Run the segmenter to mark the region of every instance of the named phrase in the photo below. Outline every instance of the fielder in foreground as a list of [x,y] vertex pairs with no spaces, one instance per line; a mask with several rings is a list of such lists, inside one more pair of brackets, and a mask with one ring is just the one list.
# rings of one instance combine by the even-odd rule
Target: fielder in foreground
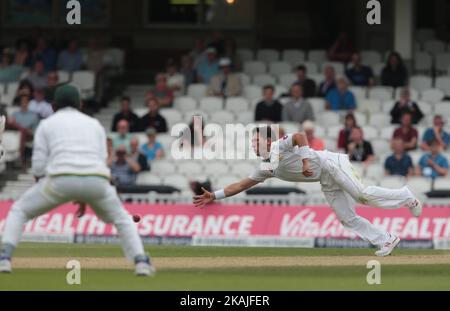
[[147,276],[154,273],[154,269],[150,262],[150,258],[145,254],[142,242],[138,234],[137,227],[123,207],[115,189],[110,184],[110,171],[106,164],[107,156],[106,135],[104,130],[98,121],[78,111],[81,102],[79,92],[74,86],[65,85],[58,88],[55,93],[55,114],[40,123],[35,135],[32,163],[32,171],[38,182],[23,195],[12,207],[7,218],[2,239],[2,248],[0,254],[0,272],[11,272],[11,257],[20,240],[23,226],[27,221],[45,213],[66,202],[75,201],[89,204],[98,216],[107,223],[113,223],[116,227],[120,236],[122,247],[127,258],[134,261],[136,275]]
[[357,215],[355,211],[355,202],[385,209],[394,209],[407,206],[415,217],[420,217],[422,210],[422,204],[413,194],[407,186],[400,189],[389,189],[373,186],[365,187],[355,172],[347,155],[325,151],[315,151],[309,148],[305,133],[299,133],[285,136],[277,141],[271,127],[265,126],[254,129],[252,140],[252,145],[257,156],[263,159],[259,167],[248,177],[213,193],[204,190],[202,195],[194,196],[194,204],[198,207],[202,208],[211,202],[235,195],[263,182],[267,179],[275,177],[285,181],[298,182],[320,182],[326,199],[345,228],[352,230],[362,238],[379,247],[376,256],[388,256],[401,240],[397,237],[376,227],[367,220]]

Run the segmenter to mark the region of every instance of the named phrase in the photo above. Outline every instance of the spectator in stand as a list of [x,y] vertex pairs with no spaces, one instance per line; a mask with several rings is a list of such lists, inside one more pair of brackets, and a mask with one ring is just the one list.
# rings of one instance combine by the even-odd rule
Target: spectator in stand
[[302,85],[298,83],[294,83],[291,89],[291,97],[288,102],[284,105],[282,113],[282,120],[286,122],[296,122],[300,124],[307,120],[315,121],[314,112],[310,104],[303,96],[303,90]]
[[88,50],[87,48],[86,53],[86,69],[92,71],[96,74],[97,74],[103,70],[105,63],[104,61],[106,53],[99,43],[99,41],[95,38],[93,38],[89,40]]
[[337,148],[343,150],[347,150],[347,147],[351,139],[351,135],[353,128],[359,127],[358,126],[355,117],[353,113],[349,113],[345,116],[344,127],[339,133],[338,139],[338,143]]
[[209,84],[212,77],[218,74],[219,72],[219,67],[217,59],[217,52],[215,48],[210,47],[205,51],[206,55],[206,58],[202,59],[198,64],[196,67],[196,71],[198,75],[198,79],[200,83]]
[[166,66],[167,85],[169,89],[173,92],[174,96],[182,96],[184,93],[185,86],[184,75],[179,72],[178,69],[177,65],[174,60],[169,60]]
[[337,39],[328,51],[327,55],[329,59],[329,60],[347,63],[351,60],[351,57],[354,51],[354,49],[349,36],[347,33],[343,32],[341,33],[340,33]]
[[53,109],[52,105],[45,100],[45,90],[39,88],[34,90],[34,99],[30,101],[29,110],[32,112],[36,113],[39,117],[41,119],[45,119],[52,115],[53,113]]
[[147,171],[151,170],[146,157],[139,149],[139,140],[135,137],[133,137],[130,141],[130,149],[131,149],[129,157],[135,162],[138,163],[140,167],[140,171]]
[[353,127],[350,138],[351,139],[347,147],[347,153],[349,156],[351,161],[360,162],[367,166],[371,164],[375,160],[373,149],[371,143],[365,140],[364,141],[363,130],[358,127]]
[[139,120],[140,126],[140,131],[145,131],[149,128],[154,128],[159,133],[163,133],[168,132],[167,123],[164,117],[159,114],[159,108],[158,99],[152,98],[147,101],[149,110],[150,111]]
[[393,135],[393,139],[400,139],[404,142],[405,150],[410,151],[417,149],[418,136],[418,132],[412,125],[412,113],[406,112],[402,115],[401,122],[401,126],[394,131]]
[[180,72],[184,77],[185,87],[187,87],[191,84],[196,83],[197,79],[197,73],[194,67],[194,65],[193,58],[189,55],[183,55],[181,59],[181,68]]
[[325,98],[326,102],[326,109],[335,111],[344,110],[352,110],[356,109],[356,100],[352,92],[348,88],[348,83],[346,77],[341,76],[336,79],[337,88],[331,89],[328,93]]
[[4,48],[2,56],[2,60],[0,64],[0,83],[6,83],[19,81],[24,68],[22,65],[16,64],[12,64],[11,61],[11,54],[9,50]]
[[208,47],[212,47],[216,50],[218,55],[222,56],[224,54],[225,50],[225,39],[223,33],[219,31],[213,31],[211,34],[211,39],[209,43],[208,42]]
[[391,124],[401,124],[401,118],[404,113],[410,113],[412,116],[412,123],[415,124],[419,123],[422,119],[424,115],[423,114],[416,102],[412,101],[410,97],[410,92],[408,88],[402,88],[399,101],[396,102],[390,113],[391,115]]
[[14,57],[14,64],[22,66],[27,66],[30,55],[29,51],[29,47],[26,41],[21,40],[16,46],[16,51]]
[[323,140],[315,136],[315,126],[314,122],[308,120],[304,122],[303,121],[302,127],[307,137],[309,145],[310,148],[317,151],[321,151],[325,149],[325,145]]
[[18,91],[17,89],[16,95],[13,102],[13,105],[18,106],[20,106],[21,102],[21,96],[27,96],[30,98],[32,98],[33,97],[34,89],[31,83],[27,80],[22,80],[19,84]]
[[37,60],[34,64],[32,70],[26,79],[32,84],[34,89],[45,89],[47,86],[48,79],[45,70],[45,65],[43,61],[41,60]]
[[354,86],[373,86],[375,83],[373,72],[371,68],[362,64],[361,53],[353,53],[351,62],[348,67],[346,71],[346,76]]
[[125,120],[128,122],[129,128],[129,129],[131,133],[138,132],[140,128],[139,129],[140,122],[139,117],[135,114],[131,108],[131,101],[130,97],[124,95],[121,99],[121,110],[117,113],[115,115],[113,121],[111,131],[112,129],[112,133],[117,131],[118,124],[121,120]]
[[412,159],[409,155],[405,152],[404,143],[401,139],[393,139],[391,145],[392,150],[393,154],[386,159],[384,167],[385,167],[385,175],[395,175],[402,176],[406,177],[414,175],[414,167]]
[[430,152],[422,156],[417,167],[416,175],[432,178],[434,179],[440,177],[444,177],[448,176],[449,169],[449,165],[448,161],[445,156],[441,154],[441,147],[440,143],[436,140],[432,140],[430,143]]
[[422,142],[420,146],[422,150],[427,151],[431,151],[431,143],[434,139],[439,143],[442,149],[443,150],[447,149],[450,144],[450,133],[446,132],[444,128],[445,123],[441,115],[436,115],[433,120],[433,127],[426,130],[423,135]]
[[69,43],[68,48],[60,53],[58,58],[57,65],[58,69],[70,72],[81,70],[84,63],[82,53],[79,48],[77,39],[72,39]]
[[160,107],[171,107],[173,103],[174,96],[173,92],[169,88],[167,82],[167,78],[164,73],[158,73],[156,76],[155,80],[156,84],[154,88],[152,90],[147,93],[146,98],[147,100],[151,98],[156,98]]
[[384,86],[389,86],[394,88],[403,87],[407,85],[408,74],[407,70],[399,53],[395,52],[391,52],[388,58],[387,65],[383,68],[381,76],[381,84]]
[[45,90],[45,98],[47,102],[52,103],[54,99],[54,95],[57,88],[61,85],[59,82],[59,76],[57,71],[50,71],[47,76],[47,86]]
[[197,38],[195,39],[194,48],[190,51],[189,55],[193,63],[193,67],[197,67],[199,63],[203,60],[205,56],[204,54],[206,46],[205,47],[205,42],[204,38]]
[[129,125],[128,121],[124,120],[120,120],[117,126],[117,133],[113,139],[113,149],[116,150],[121,146],[124,146],[126,149],[126,153],[130,153],[131,149],[130,142],[133,136],[129,133]]
[[316,83],[311,79],[307,77],[307,70],[306,66],[302,65],[301,65],[297,67],[296,72],[297,79],[296,83],[301,85],[303,90],[303,96],[306,98],[314,97],[316,94]]
[[223,57],[231,60],[231,64],[232,68],[233,71],[237,72],[241,71],[242,67],[242,64],[238,54],[237,53],[237,48],[235,40],[232,38],[226,38],[224,42],[224,52]]
[[37,60],[42,60],[44,63],[45,72],[49,72],[50,71],[55,70],[56,62],[57,57],[56,52],[53,48],[49,47],[46,40],[42,37],[39,37],[36,42],[36,46],[34,50],[32,51],[30,61],[30,65],[34,64]]
[[11,129],[16,130],[20,132],[20,152],[22,161],[26,160],[25,159],[25,151],[26,143],[33,140],[34,131],[37,127],[39,123],[39,117],[34,113],[29,110],[29,103],[30,99],[29,96],[23,95],[20,99],[20,110],[15,112],[11,116],[8,121],[8,128]]
[[148,142],[143,145],[142,144],[141,151],[146,158],[148,162],[154,161],[155,160],[162,159],[164,156],[164,149],[162,144],[156,140],[156,136],[157,132],[154,128],[149,128],[146,132],[148,140]]
[[263,88],[263,100],[258,103],[256,107],[255,114],[255,121],[268,121],[278,123],[282,121],[282,114],[283,106],[278,100],[274,99],[274,95],[275,89],[273,85],[268,85]]
[[239,76],[231,72],[231,60],[227,58],[222,58],[219,62],[220,69],[220,73],[212,77],[208,90],[208,95],[213,96],[218,96],[226,98],[240,95],[242,90],[241,81]]
[[118,145],[116,152],[116,159],[112,162],[111,172],[112,178],[116,186],[134,186],[136,183],[137,175],[141,170],[141,169],[138,163],[134,161],[131,157],[127,156],[127,148],[123,145]]
[[326,65],[324,69],[324,81],[320,83],[318,90],[318,96],[321,97],[326,97],[330,91],[337,88],[334,67],[330,65]]

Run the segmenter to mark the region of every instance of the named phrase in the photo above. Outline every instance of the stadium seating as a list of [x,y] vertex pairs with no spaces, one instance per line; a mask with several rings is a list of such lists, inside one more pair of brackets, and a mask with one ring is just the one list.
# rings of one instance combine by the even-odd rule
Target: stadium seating
[[88,99],[94,96],[95,80],[95,73],[91,71],[77,71],[72,74],[72,76],[71,83],[79,88],[80,91],[83,99]]
[[287,49],[282,52],[282,56],[281,57],[282,61],[287,62],[293,67],[297,66],[305,61],[305,54],[303,51],[292,49]]

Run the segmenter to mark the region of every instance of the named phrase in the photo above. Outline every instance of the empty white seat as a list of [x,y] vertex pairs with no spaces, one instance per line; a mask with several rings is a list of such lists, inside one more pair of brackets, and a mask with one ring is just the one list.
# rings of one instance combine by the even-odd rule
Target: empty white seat
[[310,61],[308,61],[301,64],[305,66],[307,70],[307,74],[315,74],[319,73],[319,67],[317,63]]
[[390,142],[386,140],[382,139],[375,139],[371,141],[374,152],[376,156],[379,155],[385,154],[390,152],[391,150],[390,146]]
[[439,114],[444,116],[445,117],[450,116],[450,101],[446,101],[448,102],[442,102],[435,104],[434,109],[435,114]]
[[379,137],[378,129],[374,127],[370,126],[363,126],[362,128],[364,135],[365,139],[370,141]]
[[282,85],[276,85],[275,87],[274,98],[279,98],[281,96],[290,92],[288,88]]
[[60,70],[58,72],[57,70],[58,78],[58,83],[60,83],[62,84],[70,82],[70,73],[66,71]]
[[382,112],[387,113],[385,114],[389,114],[392,109],[394,106],[396,102],[395,100],[387,100],[389,101],[384,101],[382,104]]
[[200,160],[187,160],[185,161],[179,161],[179,163],[177,163],[178,168],[177,172],[186,176],[194,176],[203,173],[203,167]]
[[378,87],[373,87],[369,89],[368,94],[368,98],[371,99],[377,99],[381,101],[385,101],[389,100],[393,98],[393,88],[384,86],[376,86]]
[[20,133],[15,131],[6,131],[3,133],[2,144],[3,145],[5,152],[5,161],[10,162],[14,161],[19,158],[20,154],[19,155],[20,147]]
[[160,109],[159,112],[166,120],[169,126],[170,127],[177,123],[181,122],[183,120],[183,116],[181,112],[175,109],[166,108],[164,109]]
[[323,124],[323,126],[327,128],[327,137],[333,139],[333,140],[337,140],[338,137],[340,132],[343,127],[344,126],[340,125],[328,126],[327,124]]
[[177,166],[175,161],[171,160],[163,159],[158,160],[152,161],[151,166],[151,173],[161,176],[167,175],[169,174],[173,174],[177,172]]
[[450,190],[450,179],[448,178],[437,178],[435,181],[434,185],[434,189],[437,190]]
[[91,97],[94,96],[95,80],[95,73],[92,71],[84,70],[82,71],[75,71],[72,75],[72,79],[71,84],[72,84],[78,87],[81,93],[83,99],[86,99]]
[[142,117],[149,112],[148,108],[144,107],[140,107],[133,109],[134,113],[139,117]]
[[349,91],[353,93],[353,94],[357,100],[358,101],[362,100],[367,98],[367,88],[358,86],[350,86],[349,89]]
[[290,89],[291,85],[297,81],[297,76],[294,74],[283,74],[279,76],[279,84],[289,89]]
[[261,49],[257,51],[256,58],[259,61],[267,63],[278,61],[280,58],[280,54],[277,50],[271,49]]
[[384,165],[378,164],[372,164],[366,168],[365,175],[367,178],[379,181],[385,176],[385,172]]
[[381,77],[382,73],[383,70],[386,65],[385,63],[377,63],[372,66],[373,70],[373,73],[375,77]]
[[258,61],[247,61],[249,62],[244,62],[243,68],[243,72],[248,75],[253,77],[253,76],[261,74],[265,74],[267,71],[267,66],[264,62]]
[[186,96],[183,96],[176,98],[174,103],[174,107],[180,111],[180,112],[184,112],[196,109],[197,107],[197,101],[193,98]]
[[326,101],[322,98],[317,98],[313,97],[315,98],[308,98],[308,101],[313,109],[316,116],[318,115],[325,110]]
[[207,85],[198,83],[199,84],[191,84],[188,86],[187,93],[188,96],[193,98],[197,100],[198,101],[205,97],[206,97],[207,91]]
[[204,111],[210,113],[222,110],[224,106],[223,99],[224,98],[218,97],[206,97],[200,100],[200,102],[199,109]]
[[327,54],[326,50],[310,50],[308,53],[308,61],[313,62],[317,64],[323,63],[323,62],[327,61]]
[[236,50],[236,53],[239,58],[241,62],[245,62],[254,60],[254,54],[252,50],[244,48],[240,48]]
[[300,129],[300,124],[299,124],[295,122],[283,122],[279,123],[280,128],[284,129],[284,130],[286,134],[290,134],[298,132]]
[[419,150],[414,150],[416,151],[411,151],[407,153],[411,156],[414,165],[418,165],[418,164],[420,160],[424,154],[424,152]]
[[437,77],[435,83],[435,87],[442,90],[446,96],[450,96],[450,76],[440,76],[442,77]]
[[176,137],[174,137],[169,134],[158,134],[156,139],[162,144],[166,151],[170,150],[173,142],[176,140]]
[[162,184],[162,178],[155,174],[151,172],[142,172],[138,174],[136,182],[137,185],[158,185]]
[[187,123],[189,124],[192,120],[194,116],[200,116],[202,117],[204,122],[207,122],[205,121],[209,120],[209,113],[203,110],[199,109],[195,109],[195,110],[188,111],[184,113],[184,115],[183,120]]
[[444,52],[446,48],[446,46],[445,42],[438,40],[433,40],[435,39],[431,40],[428,40],[423,43],[423,50],[430,53],[434,54],[442,52]]
[[357,109],[360,111],[365,112],[376,113],[380,112],[382,107],[381,102],[380,100],[376,99],[361,99],[358,101],[358,105]]
[[253,84],[258,86],[262,87],[266,85],[272,85],[276,84],[276,80],[272,75],[268,74],[258,74],[253,77]]
[[432,56],[427,52],[424,52],[416,51],[414,57],[414,68],[416,71],[429,72],[430,72],[432,68],[433,60]]
[[219,188],[217,189],[223,188],[233,183],[235,183],[238,181],[238,177],[236,176],[222,176],[216,179],[216,184],[213,186]]
[[109,48],[111,49],[107,49],[106,53],[107,53],[106,59],[107,59],[106,63],[110,66],[121,69],[123,68],[125,59],[125,51],[121,49],[117,48]]
[[326,129],[324,127],[317,125],[316,125],[314,130],[315,134],[316,137],[323,138],[326,136]]
[[275,62],[271,62],[269,65],[269,73],[274,76],[278,76],[282,74],[287,74],[292,72],[292,67],[290,63],[282,61],[279,61]]
[[413,192],[413,193],[422,194],[429,192],[431,189],[431,183],[432,183],[431,179],[423,177],[415,176],[413,177],[409,177],[407,180],[407,184]]
[[[411,100],[415,101],[419,100],[420,96],[419,91],[413,88],[408,88],[409,90]],[[396,100],[399,100],[401,95],[402,89],[404,88],[400,87],[395,89],[395,95],[394,99]]]
[[376,51],[372,50],[365,50],[361,52],[362,63],[369,66],[372,66],[381,62],[382,62],[382,57],[380,53]]
[[251,84],[251,77],[248,75],[244,73],[241,72],[236,74],[240,77],[241,83],[241,85],[245,87],[246,86]]
[[[169,186],[171,186],[180,190],[188,190],[190,189],[189,180],[184,175],[180,174],[170,174],[172,175],[165,176],[163,179],[163,184]],[[192,176],[194,181],[195,177],[196,176]]]
[[448,69],[450,65],[450,53],[443,52],[441,53],[437,53],[435,56],[435,68],[437,71],[447,73]]
[[440,102],[445,96],[444,92],[442,90],[434,88],[430,89],[426,89],[421,92],[421,97],[420,95],[421,100],[426,102],[433,103]]
[[324,69],[328,66],[330,66],[334,68],[336,74],[340,75],[344,74],[345,70],[345,67],[343,63],[339,62],[323,62],[321,66],[321,70],[324,71]]
[[226,175],[230,172],[230,168],[227,163],[226,161],[218,160],[208,160],[203,162],[205,172],[207,175],[216,176],[222,176]]
[[414,75],[416,76],[411,76],[410,79],[409,83],[411,88],[413,88],[420,92],[424,91],[424,90],[432,88],[432,81],[431,77],[423,75]]
[[324,79],[324,78],[323,74],[318,73],[316,74],[308,74],[308,78],[312,79],[315,82],[316,86],[320,85],[320,84]]
[[248,110],[250,105],[248,100],[246,98],[242,97],[230,97],[226,99],[225,106],[225,110],[237,113],[243,112]]
[[325,149],[334,152],[341,152],[341,150],[338,150],[337,145],[337,141],[333,139],[331,139],[327,138],[329,139],[324,139]]
[[431,104],[427,102],[423,101],[418,101],[417,104],[422,112],[423,114],[428,115],[433,113],[433,108]]
[[245,111],[238,114],[237,114],[236,118],[236,122],[242,124],[246,125],[250,123],[254,122],[254,112],[252,111]]
[[331,126],[339,125],[340,123],[340,119],[339,114],[335,113],[337,112],[325,111],[319,116],[318,117],[320,120],[320,124]]
[[262,97],[262,89],[260,86],[254,85],[249,85],[244,87],[244,91],[243,93],[245,98],[252,102],[257,99],[263,98]]
[[[385,140],[391,140],[394,132],[397,127],[398,126],[392,125],[388,125],[386,126],[381,128],[380,131],[380,138],[384,139]],[[389,118],[391,117],[386,117]]]
[[406,180],[404,177],[396,176],[384,176],[380,181],[380,186],[386,188],[393,189],[397,189],[401,188],[406,184]]
[[298,66],[300,64],[305,61],[305,54],[303,51],[299,50],[291,49],[287,49],[282,52],[282,60],[289,63],[292,67]]
[[357,123],[359,126],[363,126],[367,125],[367,117],[366,113],[363,113],[358,111],[354,111],[353,114],[355,118]]
[[233,113],[228,111],[223,111],[217,111],[212,113],[210,117],[210,122],[213,123],[222,124],[220,125],[230,124],[235,122],[235,117]]
[[391,118],[390,116],[385,114],[386,113],[376,113],[370,115],[369,125],[377,128],[382,129],[388,126],[390,126],[391,122]]

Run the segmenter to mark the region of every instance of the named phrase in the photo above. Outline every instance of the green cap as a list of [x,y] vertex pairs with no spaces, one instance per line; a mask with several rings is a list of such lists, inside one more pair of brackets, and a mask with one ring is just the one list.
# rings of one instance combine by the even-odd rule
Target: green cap
[[56,89],[54,98],[57,106],[62,102],[67,100],[72,102],[76,105],[77,105],[81,102],[80,95],[78,89],[74,86],[67,84],[60,86]]

